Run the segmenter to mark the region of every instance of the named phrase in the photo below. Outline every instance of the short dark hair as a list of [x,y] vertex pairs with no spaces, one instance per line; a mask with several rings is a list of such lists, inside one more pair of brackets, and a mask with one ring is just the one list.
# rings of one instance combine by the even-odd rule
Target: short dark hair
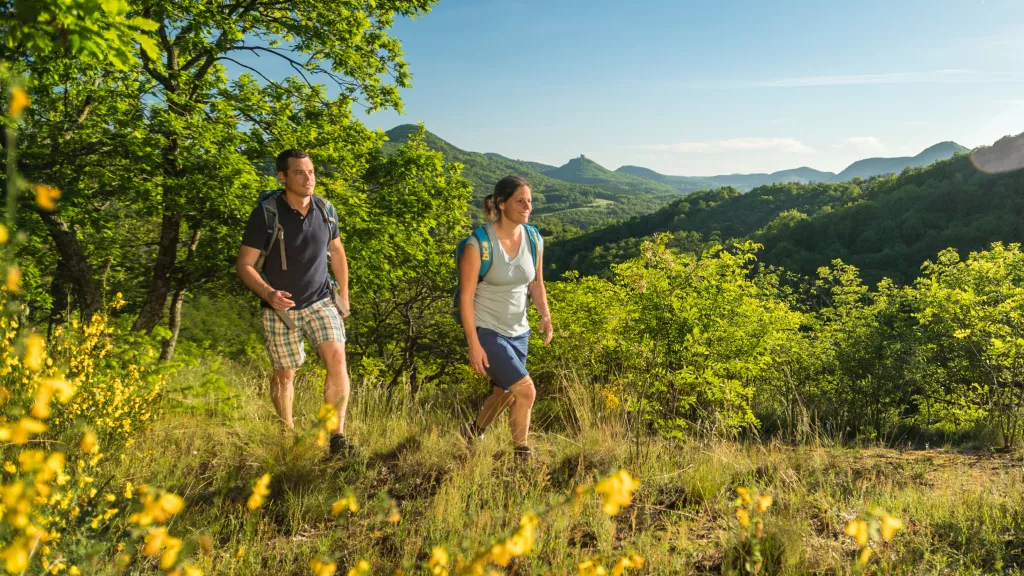
[[300,149],[288,149],[281,152],[276,158],[275,164],[278,173],[287,173],[290,159],[300,159],[309,158],[309,155],[304,151]]
[[519,188],[523,186],[530,187],[530,185],[524,178],[514,175],[510,175],[503,178],[495,185],[493,193],[486,196],[483,202],[483,208],[485,220],[490,221],[495,221],[499,219],[500,215],[498,208],[499,205],[505,202],[514,195]]

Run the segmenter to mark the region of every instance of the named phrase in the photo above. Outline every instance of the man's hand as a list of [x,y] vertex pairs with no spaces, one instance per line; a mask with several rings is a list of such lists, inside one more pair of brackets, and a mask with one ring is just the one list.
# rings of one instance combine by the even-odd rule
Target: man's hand
[[279,290],[271,290],[267,295],[266,300],[273,308],[284,311],[293,308],[295,305],[294,301],[289,299],[291,294],[287,292]]

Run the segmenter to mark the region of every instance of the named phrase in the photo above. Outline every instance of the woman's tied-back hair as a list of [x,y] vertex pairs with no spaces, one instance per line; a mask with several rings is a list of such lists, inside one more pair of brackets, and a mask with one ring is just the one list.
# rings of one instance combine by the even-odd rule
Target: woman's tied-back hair
[[510,175],[503,178],[495,185],[493,193],[486,196],[483,201],[483,209],[485,221],[494,222],[500,218],[499,205],[505,202],[514,195],[517,190],[522,186],[530,187],[530,185],[524,178],[514,175]]

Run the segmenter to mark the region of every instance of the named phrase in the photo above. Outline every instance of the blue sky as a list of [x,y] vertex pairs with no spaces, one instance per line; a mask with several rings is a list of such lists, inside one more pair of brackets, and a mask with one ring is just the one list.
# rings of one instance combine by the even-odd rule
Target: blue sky
[[950,139],[972,148],[1024,128],[1024,0],[704,0],[442,0],[429,15],[413,20],[399,20],[393,31],[402,41],[413,75],[413,88],[403,91],[405,114],[380,113],[364,118],[369,127],[388,129],[400,123],[424,122],[428,129],[461,148],[558,165],[582,153],[611,169],[627,163],[645,166],[666,174],[695,175],[782,170],[803,165],[835,172],[862,157],[911,155],[936,142]]

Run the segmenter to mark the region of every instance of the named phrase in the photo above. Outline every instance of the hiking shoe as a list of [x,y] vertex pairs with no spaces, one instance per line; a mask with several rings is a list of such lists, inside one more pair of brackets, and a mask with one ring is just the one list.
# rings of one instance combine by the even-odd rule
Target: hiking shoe
[[516,446],[513,451],[514,456],[518,461],[523,462],[531,461],[535,458],[535,454],[529,446]]
[[329,456],[333,458],[347,456],[351,454],[354,449],[354,445],[348,439],[344,434],[331,434],[329,441]]
[[482,439],[483,435],[483,431],[478,428],[473,421],[464,423],[460,426],[459,433],[463,440],[468,445],[476,441]]

